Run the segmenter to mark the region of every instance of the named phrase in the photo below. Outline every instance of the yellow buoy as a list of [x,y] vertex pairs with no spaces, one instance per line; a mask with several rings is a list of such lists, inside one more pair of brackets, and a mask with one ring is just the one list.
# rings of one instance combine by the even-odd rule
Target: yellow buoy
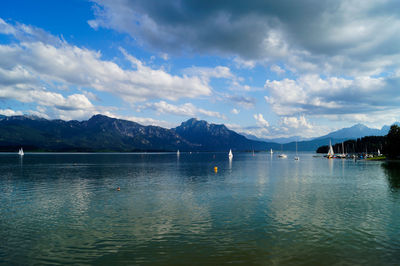
[[217,173],[218,171],[218,167],[216,165],[214,168],[214,172]]

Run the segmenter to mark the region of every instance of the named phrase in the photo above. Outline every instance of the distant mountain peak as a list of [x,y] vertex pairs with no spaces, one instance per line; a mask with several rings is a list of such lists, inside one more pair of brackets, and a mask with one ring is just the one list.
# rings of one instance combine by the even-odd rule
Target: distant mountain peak
[[188,119],[188,120],[181,123],[181,125],[191,125],[199,123],[207,123],[207,122],[203,120],[199,120],[196,118],[192,118]]
[[199,120],[196,118],[192,118],[186,121],[181,123],[181,125],[176,128],[184,129],[191,128],[204,129],[208,129],[212,126],[217,126],[214,124],[209,124],[207,121],[203,120]]
[[372,129],[363,124],[359,123],[358,123],[354,125],[353,126],[348,128],[348,129],[352,129],[365,130]]
[[111,120],[116,118],[112,118],[101,114],[95,114],[97,115],[93,115],[89,120],[89,121],[92,120],[97,120],[95,121],[102,120]]

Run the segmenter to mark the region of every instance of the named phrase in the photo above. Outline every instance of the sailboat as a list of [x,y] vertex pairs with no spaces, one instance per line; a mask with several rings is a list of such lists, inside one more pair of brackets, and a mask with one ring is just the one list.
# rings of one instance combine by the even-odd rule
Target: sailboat
[[342,154],[338,154],[337,157],[340,158],[345,159],[346,157],[346,155],[344,151],[344,145],[342,141]]
[[229,159],[232,159],[233,158],[233,154],[231,149],[230,148],[228,155]]
[[333,148],[331,144],[331,142],[330,140],[329,150],[327,155],[325,156],[329,159],[333,158],[334,154]]
[[283,153],[283,148],[282,150],[283,145],[281,143],[281,154],[278,155],[279,158],[287,158],[287,155]]
[[22,156],[24,155],[23,148],[21,147],[18,152],[19,155]]
[[270,150],[270,153],[272,156],[273,152],[272,147]]
[[295,155],[294,160],[298,161],[299,159],[297,151],[298,150],[297,147],[297,140],[296,142],[296,157]]
[[377,155],[380,156],[381,156],[381,153],[379,149],[378,148]]
[[178,155],[176,156],[180,156],[180,151],[178,149],[176,154]]

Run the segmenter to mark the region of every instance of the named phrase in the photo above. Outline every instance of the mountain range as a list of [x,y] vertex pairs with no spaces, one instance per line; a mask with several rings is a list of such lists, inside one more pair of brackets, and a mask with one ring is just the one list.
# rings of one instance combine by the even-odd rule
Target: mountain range
[[[260,141],[273,142],[281,144],[286,144],[297,141],[312,141],[318,139],[337,139],[341,141],[343,140],[360,138],[366,136],[383,136],[387,134],[391,126],[384,125],[381,129],[370,128],[362,124],[357,124],[351,127],[344,128],[316,138],[306,138],[299,136],[295,136],[284,138],[259,138],[253,135],[243,134],[245,136],[250,139]],[[395,124],[400,124],[396,122]]]
[[[211,124],[203,120],[189,119],[176,128],[168,129],[156,126],[144,126],[135,122],[113,118],[102,115],[96,115],[85,121],[77,121],[49,120],[33,116],[0,116],[0,151],[16,151],[22,146],[27,151],[79,151],[83,152],[108,151],[128,152],[141,151],[174,151],[178,150],[185,151],[227,151],[231,149],[235,151],[265,151],[270,149],[277,150],[295,150],[296,142],[282,144],[261,139],[250,139],[229,129],[224,125]],[[390,127],[385,125],[382,129],[372,129],[360,124],[351,127],[342,129],[314,139],[298,141],[298,151],[315,151],[319,146],[326,145],[331,140],[333,144],[349,139],[359,138],[364,136],[373,135],[379,136],[386,135]]]
[[15,151],[22,146],[27,151],[78,151],[82,152],[107,151],[132,152],[137,151],[174,151],[178,150],[185,151],[226,151],[230,149],[237,150],[265,150],[271,148],[276,149],[279,144],[250,140],[222,125],[209,124],[205,121],[194,119],[190,119],[176,128],[168,129],[156,126],[146,126],[130,121],[112,118],[102,115],[96,115],[85,121],[77,121],[49,120],[32,116],[20,116],[0,117],[0,151]]

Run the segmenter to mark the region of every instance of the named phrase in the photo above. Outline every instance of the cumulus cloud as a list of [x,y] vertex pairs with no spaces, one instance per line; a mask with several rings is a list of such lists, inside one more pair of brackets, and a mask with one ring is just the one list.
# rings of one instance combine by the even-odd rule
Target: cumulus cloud
[[11,116],[19,115],[23,115],[23,112],[21,111],[16,111],[9,109],[0,109],[0,115]]
[[187,103],[180,105],[176,105],[170,104],[164,101],[159,101],[161,102],[152,103],[148,103],[141,107],[143,110],[143,108],[152,109],[161,114],[167,113],[170,114],[181,116],[192,117],[204,116],[217,118],[226,119],[225,115],[221,114],[218,112],[207,110],[200,108],[197,107],[191,103]]
[[256,121],[257,121],[257,125],[261,127],[267,127],[265,128],[269,127],[269,123],[264,119],[263,115],[259,113],[260,114],[254,114],[254,116],[253,116]]
[[[144,101],[150,99],[165,99],[176,100],[183,97],[191,98],[211,94],[211,89],[205,80],[196,76],[178,76],[170,74],[161,69],[154,69],[147,66],[142,62],[122,49],[121,50],[127,60],[131,62],[133,69],[124,69],[112,61],[102,60],[100,52],[74,46],[62,41],[55,45],[36,40],[26,41],[21,39],[17,44],[0,45],[0,85],[23,89],[28,87],[33,88],[44,82],[50,84],[55,82],[83,87],[88,87],[112,93],[129,102]],[[11,25],[1,21],[4,29],[3,33],[16,34],[11,29],[17,29]],[[35,36],[35,29],[25,31],[26,35]],[[19,38],[19,34],[14,36]]]
[[308,122],[304,116],[299,116],[301,117],[283,117],[281,123],[283,125],[286,127],[290,128],[299,129],[303,128],[310,129],[312,128],[312,125]]
[[192,67],[184,69],[183,73],[190,76],[197,76],[202,78],[206,82],[204,83],[209,83],[210,79],[214,78],[219,79],[226,79],[230,90],[241,91],[250,91],[250,86],[242,84],[244,79],[242,77],[238,77],[232,73],[230,68],[225,66],[217,66],[215,67]]
[[256,124],[252,126],[248,126],[244,127],[240,125],[234,124],[230,124],[230,128],[239,132],[246,134],[255,136],[259,138],[264,138],[268,139],[273,138],[283,138],[301,135],[304,138],[313,137],[317,137],[328,133],[332,130],[328,127],[323,125],[315,125],[309,122],[305,116],[285,116],[281,117],[277,124],[272,125],[266,121],[262,114],[254,114],[254,119],[256,120]]
[[[98,101],[99,99],[94,93],[84,90],[80,93],[68,93],[70,87],[89,88],[93,91],[101,91],[113,94],[119,97],[124,101],[130,103],[145,101],[152,99],[162,99],[177,100],[181,98],[196,98],[200,96],[207,96],[211,94],[211,88],[208,83],[210,77],[232,77],[229,68],[219,67],[215,68],[213,74],[203,69],[204,75],[172,75],[162,69],[153,69],[121,48],[120,50],[125,59],[131,63],[132,69],[124,69],[114,62],[102,59],[102,55],[99,51],[95,51],[71,45],[65,41],[34,27],[21,24],[11,25],[0,18],[0,34],[10,35],[15,39],[11,44],[0,44],[0,98],[15,100],[26,103],[35,103],[39,106],[48,106],[46,113],[59,118],[84,118],[97,112],[111,109],[95,105],[89,100]],[[62,94],[56,91],[60,89],[64,90]]]
[[270,70],[278,74],[279,75],[284,74],[286,71],[279,66],[274,64],[274,66],[273,64],[270,68]]
[[236,66],[236,67],[241,68],[252,69],[256,66],[257,62],[256,60],[247,60],[240,58],[242,57],[236,56],[235,56],[233,60],[235,62]]
[[236,115],[240,113],[240,111],[238,109],[234,108],[231,110],[231,113]]
[[351,79],[335,77],[322,78],[317,75],[304,75],[295,80],[289,79],[266,81],[265,87],[269,94],[265,99],[272,107],[274,111],[279,115],[292,115],[301,113],[310,115],[314,115],[331,114],[329,115],[356,113],[366,113],[386,109],[397,108],[400,97],[400,93],[397,89],[397,86],[400,82],[400,77],[374,77],[364,76]]

